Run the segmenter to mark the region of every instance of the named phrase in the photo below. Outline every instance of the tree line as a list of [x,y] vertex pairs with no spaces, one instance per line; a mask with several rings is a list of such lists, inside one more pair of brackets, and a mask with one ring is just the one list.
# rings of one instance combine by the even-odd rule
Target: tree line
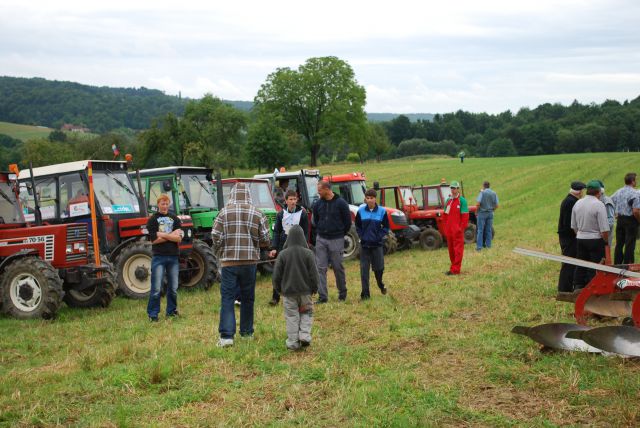
[[[111,89],[86,87],[68,82],[55,82],[64,96],[48,88],[49,99],[58,98],[79,106],[91,98],[82,97],[75,101],[68,89],[100,93],[105,103],[109,96],[132,97],[136,102],[120,102],[132,106],[146,97],[149,102],[148,110],[138,112],[135,126],[129,126],[121,112],[92,129],[110,129],[96,138],[89,139],[59,131],[52,132],[49,138],[22,142],[0,134],[0,163],[32,161],[35,166],[81,159],[113,159],[112,144],[122,153],[131,152],[140,167],[188,164],[226,170],[231,174],[238,166],[270,170],[275,167],[303,164],[312,166],[346,160],[352,162],[431,154],[453,156],[463,151],[469,156],[489,157],[565,153],[640,150],[640,97],[626,102],[606,101],[601,104],[543,104],[534,109],[522,108],[514,115],[510,110],[497,114],[458,112],[434,115],[432,120],[420,119],[413,121],[405,114],[384,122],[368,122],[365,111],[366,91],[358,82],[350,65],[337,57],[309,58],[296,69],[279,68],[267,76],[248,110],[246,103],[232,105],[210,94],[198,100],[184,100],[147,89],[114,89],[110,96],[101,91]],[[29,110],[7,105],[4,100],[0,102],[0,120],[55,125],[47,121],[39,122],[37,117],[52,117],[51,104],[46,104],[36,114],[20,121],[4,115]],[[0,94],[7,92],[6,81],[12,81],[14,91],[22,85],[46,86],[43,79],[0,78]],[[34,94],[26,89],[24,94],[12,94],[13,99],[27,99]],[[55,113],[64,117],[83,111],[62,109]],[[111,107],[101,112],[106,116],[112,113]],[[146,119],[150,123],[137,129]],[[90,128],[92,122],[80,122]]]

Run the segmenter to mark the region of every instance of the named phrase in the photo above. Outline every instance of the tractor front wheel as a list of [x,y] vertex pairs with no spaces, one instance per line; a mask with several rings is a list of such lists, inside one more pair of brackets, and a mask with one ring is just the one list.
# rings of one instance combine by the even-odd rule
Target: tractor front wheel
[[146,242],[136,242],[121,251],[116,261],[116,266],[118,289],[128,297],[136,299],[143,299],[148,297],[151,287],[151,269],[152,253],[151,244]]
[[4,314],[20,319],[29,319],[40,318],[49,319],[54,317],[62,302],[63,292],[63,282],[55,268],[43,260],[36,257],[23,257],[9,263],[2,273],[2,278],[0,282],[0,303]]
[[73,307],[85,308],[92,307],[108,307],[115,296],[116,288],[116,280],[113,271],[113,265],[103,256],[101,256],[101,265],[109,267],[108,271],[101,273],[108,279],[105,283],[81,290],[75,290],[71,288],[65,287],[64,301],[68,306]]
[[477,227],[475,224],[469,223],[465,230],[464,231],[464,243],[467,244],[473,243],[476,241],[477,231]]
[[442,235],[436,230],[431,228],[427,228],[421,232],[419,239],[422,249],[429,251],[435,250],[441,247],[443,242]]
[[193,241],[193,248],[186,260],[187,270],[181,270],[179,279],[180,287],[188,290],[199,289],[207,290],[212,286],[218,274],[218,265],[213,250],[206,242],[197,239]]
[[384,254],[387,255],[394,253],[398,248],[398,241],[395,235],[392,231],[389,231],[384,242]]
[[343,256],[345,260],[350,260],[358,258],[360,253],[360,241],[356,229],[354,225],[352,225],[348,233],[344,237],[344,251]]

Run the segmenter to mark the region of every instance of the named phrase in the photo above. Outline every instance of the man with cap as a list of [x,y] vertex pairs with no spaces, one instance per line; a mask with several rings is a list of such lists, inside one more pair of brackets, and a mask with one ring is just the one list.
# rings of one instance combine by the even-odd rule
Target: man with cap
[[468,225],[469,215],[468,205],[466,200],[460,193],[460,184],[456,181],[452,181],[450,185],[451,189],[451,196],[445,201],[444,218],[444,227],[451,264],[450,269],[444,274],[451,275],[456,275],[460,274],[464,248],[464,231]]
[[484,180],[483,187],[476,200],[477,214],[477,228],[476,251],[480,251],[484,247],[488,249],[491,248],[492,237],[493,213],[498,207],[499,202],[497,194],[490,188],[490,183]]
[[629,173],[624,176],[625,186],[614,193],[611,198],[612,198],[617,216],[616,235],[616,243],[614,255],[614,264],[630,264],[634,263],[634,255],[639,222],[640,222],[640,198],[636,189],[636,173]]
[[[560,213],[558,225],[558,231],[559,239],[562,255],[570,257],[576,257],[576,235],[571,226],[571,218],[572,210],[577,201],[583,196],[583,192],[586,186],[582,181],[573,181],[571,185],[569,193],[562,202],[560,208]],[[573,278],[576,266],[562,263],[558,283],[558,292],[573,292]]]
[[[573,208],[571,218],[571,227],[576,232],[577,244],[577,258],[583,260],[600,263],[605,256],[605,247],[608,241],[609,227],[605,205],[599,199],[601,192],[601,186],[599,180],[592,180],[587,183],[587,193],[586,197],[577,202]],[[574,291],[584,288],[591,280],[595,274],[595,270],[577,266],[574,274],[573,285]]]

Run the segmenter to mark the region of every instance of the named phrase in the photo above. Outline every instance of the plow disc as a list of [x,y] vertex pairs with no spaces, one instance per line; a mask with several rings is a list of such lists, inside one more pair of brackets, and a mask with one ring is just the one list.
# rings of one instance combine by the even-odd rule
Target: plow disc
[[550,323],[532,327],[516,326],[512,329],[512,333],[524,335],[541,344],[547,347],[560,350],[599,353],[601,350],[590,345],[579,339],[566,337],[569,332],[579,332],[588,331],[589,327],[576,324],[564,323]]
[[579,330],[568,332],[567,337],[573,339],[579,339],[592,346],[607,352],[614,353],[630,357],[640,357],[640,330],[634,327],[626,326],[607,326],[586,330]]

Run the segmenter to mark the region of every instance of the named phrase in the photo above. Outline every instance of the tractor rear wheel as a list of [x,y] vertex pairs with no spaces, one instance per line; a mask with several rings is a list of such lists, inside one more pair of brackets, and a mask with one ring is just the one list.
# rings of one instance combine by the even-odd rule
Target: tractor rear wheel
[[90,307],[108,307],[115,296],[116,288],[116,281],[113,266],[104,256],[101,256],[101,265],[110,268],[107,272],[101,273],[107,277],[107,282],[82,290],[76,290],[66,287],[64,298],[65,303],[71,307],[87,308]]
[[352,225],[349,231],[344,237],[344,251],[343,256],[345,260],[350,260],[358,258],[360,253],[360,241],[356,229],[354,225]]
[[123,249],[117,258],[116,263],[117,281],[118,289],[128,297],[136,299],[143,299],[148,297],[151,287],[151,269],[152,251],[150,243],[138,241]]
[[40,318],[49,319],[55,317],[56,313],[62,302],[62,298],[64,293],[62,280],[53,266],[38,257],[23,257],[10,262],[3,272],[0,284],[0,301],[3,313],[19,319],[29,319]]
[[212,248],[204,241],[197,239],[193,241],[193,248],[186,261],[187,266],[187,270],[180,272],[179,280],[180,287],[188,290],[199,289],[207,290],[213,285],[218,271],[217,261],[214,255]]
[[435,229],[431,228],[427,228],[422,231],[419,238],[420,244],[423,249],[429,251],[435,250],[441,247],[443,242],[442,235]]
[[477,227],[475,224],[469,223],[465,230],[464,231],[464,243],[467,244],[473,243],[476,241],[477,231]]
[[388,255],[394,253],[398,248],[398,241],[395,235],[392,231],[389,231],[384,242],[384,254]]

